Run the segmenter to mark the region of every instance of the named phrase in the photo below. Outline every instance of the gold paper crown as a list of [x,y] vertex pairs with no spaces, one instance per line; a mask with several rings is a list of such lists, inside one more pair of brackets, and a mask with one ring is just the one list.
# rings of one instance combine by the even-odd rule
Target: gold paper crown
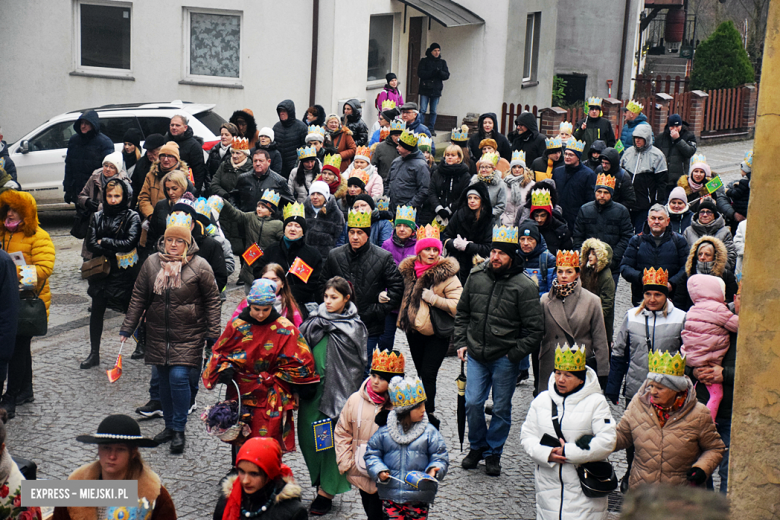
[[418,148],[423,149],[423,147],[427,147],[427,150],[430,151],[431,147],[432,139],[425,134],[420,134],[419,137]]
[[707,160],[705,155],[700,153],[696,153],[691,157],[690,162],[691,165],[698,163],[703,163],[708,165]]
[[287,204],[283,209],[283,220],[293,217],[300,217],[305,218],[305,210],[303,204],[297,202],[295,203]]
[[648,356],[648,368],[650,372],[672,376],[684,376],[685,368],[685,358],[678,352],[673,356],[667,351],[660,351],[656,350],[650,352]]
[[637,114],[641,113],[644,107],[643,105],[633,100],[632,100],[626,105],[626,109],[631,112]]
[[400,119],[396,119],[390,122],[390,130],[393,131],[401,131],[405,130],[406,126],[406,122]]
[[192,218],[189,214],[178,211],[169,215],[166,220],[166,228],[177,226],[184,227],[189,230],[190,230],[192,222]]
[[323,166],[332,166],[336,168],[340,170],[342,161],[341,155],[338,154],[332,155],[329,154],[324,157],[324,161]]
[[359,169],[353,169],[349,175],[349,179],[356,178],[362,181],[364,185],[367,185],[369,180],[369,174],[365,170]]
[[500,157],[498,153],[494,152],[489,152],[484,154],[483,154],[481,158],[478,162],[487,162],[491,163],[494,167],[498,164]]
[[396,374],[404,374],[405,368],[405,359],[403,353],[396,351],[391,351],[381,350],[375,346],[372,357],[371,370],[381,372]]
[[365,229],[371,227],[371,212],[360,212],[353,209],[350,209],[348,216],[347,228],[358,228]]
[[396,218],[395,220],[397,224],[403,221],[414,224],[416,223],[417,211],[414,207],[410,206],[398,206],[396,212]]
[[660,267],[657,271],[654,267],[649,269],[645,268],[643,273],[642,284],[645,285],[654,285],[666,287],[668,282],[668,271],[661,268]]
[[417,231],[417,240],[420,241],[426,239],[433,239],[440,240],[440,228],[429,224],[425,226],[420,226]]
[[515,162],[518,161],[525,163],[526,156],[525,152],[521,150],[516,150],[518,151],[513,151],[511,159],[510,164]]
[[566,267],[579,268],[580,266],[579,251],[558,250],[556,257],[556,268]]
[[462,125],[462,128],[453,128],[451,135],[451,140],[459,142],[467,141],[469,138],[469,129],[467,125]]
[[602,102],[602,98],[596,97],[592,97],[588,98],[588,106],[598,106],[600,109]]
[[300,161],[307,159],[316,158],[317,154],[317,150],[313,145],[308,147],[302,147],[297,149],[297,154]]
[[372,150],[366,146],[357,146],[355,154],[355,159],[360,158],[365,158],[369,163],[373,154]]
[[387,99],[382,102],[381,109],[381,111],[384,111],[393,109],[397,107],[396,102],[392,100],[387,100]]
[[597,176],[596,183],[596,187],[603,186],[608,187],[614,190],[616,185],[616,178],[610,175],[604,174],[602,173]]
[[394,408],[411,407],[425,401],[426,395],[422,382],[419,378],[406,378],[398,384],[392,384],[389,393]]
[[272,190],[265,190],[261,198],[261,201],[265,201],[269,202],[278,207],[280,200],[280,194]]
[[309,125],[307,134],[315,134],[320,136],[324,138],[325,133],[325,129],[321,126],[317,125]]
[[552,207],[550,190],[544,189],[537,189],[532,191],[531,195],[532,199],[532,207]]
[[379,211],[388,211],[389,209],[389,198],[384,196],[383,196],[376,201],[376,209]]
[[232,150],[237,151],[249,150],[249,142],[247,138],[241,137],[234,137],[231,146]]
[[562,349],[560,345],[556,345],[554,366],[555,370],[561,370],[571,372],[577,372],[586,370],[586,351],[584,346],[580,347],[575,344],[571,347],[565,342]]
[[417,146],[419,139],[419,134],[414,133],[414,132],[407,129],[404,129],[400,136],[399,141],[408,145],[409,146],[413,147]]
[[[390,132],[390,128],[388,127],[381,127],[380,130],[380,141],[383,141],[389,136]],[[377,144],[375,143],[374,147]]]
[[568,143],[566,147],[566,149],[571,150],[578,152],[583,152],[585,146],[585,142],[583,141],[578,140],[574,139],[571,139]]
[[493,228],[492,242],[499,242],[513,244],[518,244],[518,228],[513,226],[497,226]]
[[552,137],[554,138],[549,138],[545,139],[546,145],[546,149],[551,149],[562,148],[562,140],[558,137]]
[[573,126],[572,122],[564,121],[560,123],[559,128],[559,133],[566,133],[571,134],[573,130]]

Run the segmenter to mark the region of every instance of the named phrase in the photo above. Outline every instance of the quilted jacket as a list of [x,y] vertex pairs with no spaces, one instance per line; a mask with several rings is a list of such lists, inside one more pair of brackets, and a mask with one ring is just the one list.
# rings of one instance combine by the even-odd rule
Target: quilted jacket
[[683,343],[681,350],[686,355],[686,366],[702,367],[714,364],[721,365],[730,343],[729,332],[737,332],[739,321],[739,317],[729,310],[724,301],[725,284],[717,276],[697,274],[690,277],[687,284],[689,293],[694,303],[687,313],[685,327],[681,334]]
[[630,240],[634,233],[634,229],[629,212],[623,205],[610,200],[602,206],[595,201],[588,202],[581,207],[577,216],[573,232],[573,244],[574,250],[580,250],[587,239],[595,238],[608,244],[612,249],[613,256],[609,268],[616,273],[619,269],[620,263]]

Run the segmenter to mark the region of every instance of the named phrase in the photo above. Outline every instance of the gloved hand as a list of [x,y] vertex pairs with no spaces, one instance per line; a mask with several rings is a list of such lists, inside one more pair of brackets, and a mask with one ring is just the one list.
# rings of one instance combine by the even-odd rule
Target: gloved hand
[[706,473],[700,468],[694,466],[687,472],[686,477],[691,484],[696,486],[700,486],[704,484],[707,478]]
[[436,209],[436,214],[443,219],[448,219],[451,217],[452,213],[450,209],[448,207],[438,206]]
[[76,201],[76,197],[74,197],[73,193],[69,192],[70,191],[65,191],[64,198],[65,203],[73,203]]
[[379,293],[378,300],[381,303],[389,303],[390,301],[387,291],[383,291]]
[[464,251],[468,242],[468,241],[463,238],[458,234],[456,238],[454,239],[453,240],[453,246],[457,249],[461,251]]
[[620,404],[619,403],[619,395],[609,394],[605,394],[606,399],[610,402],[616,405]]
[[144,220],[141,226],[143,230],[148,231],[150,227],[150,221],[148,220]]
[[234,368],[230,367],[220,372],[218,376],[217,383],[222,384],[230,385],[234,378],[235,372]]
[[594,437],[593,435],[585,434],[580,437],[574,444],[583,450],[590,450],[590,443]]
[[432,304],[432,302],[435,296],[435,294],[431,289],[427,288],[424,288],[421,296],[423,301],[427,303]]
[[89,211],[94,212],[98,210],[99,204],[98,202],[93,199],[87,199],[86,203],[85,201],[85,206]]

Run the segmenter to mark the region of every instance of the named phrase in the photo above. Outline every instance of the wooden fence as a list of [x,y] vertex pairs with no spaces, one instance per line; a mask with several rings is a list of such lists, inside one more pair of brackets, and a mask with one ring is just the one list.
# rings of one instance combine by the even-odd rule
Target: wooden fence
[[743,89],[740,87],[731,89],[711,90],[707,92],[708,96],[705,100],[704,105],[704,118],[702,134],[723,133],[731,133],[744,130],[742,127],[743,97]]
[[[514,121],[517,116],[524,111],[531,112],[535,118],[540,119],[540,114],[536,105],[532,106],[527,105],[508,103],[504,102],[502,105],[500,129],[500,133],[506,136],[507,134],[515,129]],[[541,126],[538,122],[536,126]]]
[[677,76],[673,77],[669,75],[664,76],[658,75],[655,77],[647,76],[640,74],[635,81],[635,96],[644,97],[659,93],[676,94],[690,90],[690,78],[687,76],[683,77]]

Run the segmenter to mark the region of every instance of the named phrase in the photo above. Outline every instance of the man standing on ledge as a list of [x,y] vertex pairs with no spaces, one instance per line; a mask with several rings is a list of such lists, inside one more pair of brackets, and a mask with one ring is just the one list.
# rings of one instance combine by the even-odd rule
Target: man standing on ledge
[[435,126],[437,115],[437,107],[443,88],[443,82],[449,79],[450,75],[446,61],[441,58],[441,46],[437,43],[432,43],[426,51],[418,66],[418,76],[420,80],[419,90],[420,98],[420,107],[423,119],[430,103],[430,113],[426,126],[430,129],[432,137],[436,135],[435,130]]

